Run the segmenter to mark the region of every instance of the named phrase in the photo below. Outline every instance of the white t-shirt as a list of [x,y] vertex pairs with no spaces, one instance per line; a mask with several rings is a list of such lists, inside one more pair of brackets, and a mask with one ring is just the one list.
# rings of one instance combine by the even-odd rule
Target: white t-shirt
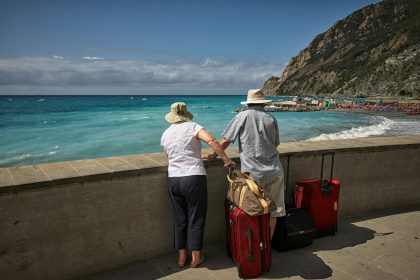
[[168,155],[169,166],[168,167],[168,177],[178,177],[196,175],[206,175],[206,174],[201,154],[201,141],[196,138],[197,134],[203,127],[196,123],[192,122],[184,122],[180,123],[175,123],[165,130],[161,138],[161,146],[163,146]]

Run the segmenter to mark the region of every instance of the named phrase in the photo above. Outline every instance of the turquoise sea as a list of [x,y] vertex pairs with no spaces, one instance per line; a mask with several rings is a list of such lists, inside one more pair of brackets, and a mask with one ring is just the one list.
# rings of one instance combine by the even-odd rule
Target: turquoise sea
[[[178,101],[186,102],[190,111],[194,114],[194,121],[201,124],[219,140],[223,130],[235,114],[234,110],[241,107],[240,101],[246,100],[246,96],[0,96],[0,166],[4,167],[70,160],[155,152],[163,151],[159,145],[161,134],[168,125],[163,116],[168,112],[171,104]],[[392,119],[376,116],[322,111],[322,112],[271,113],[279,122],[281,141],[343,139],[376,135],[420,134],[420,124],[418,119],[410,120],[396,118]]]

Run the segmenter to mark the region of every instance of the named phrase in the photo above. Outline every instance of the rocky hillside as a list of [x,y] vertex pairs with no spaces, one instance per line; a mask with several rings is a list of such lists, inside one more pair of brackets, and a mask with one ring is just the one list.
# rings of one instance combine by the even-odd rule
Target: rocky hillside
[[368,6],[353,13],[344,19],[337,22],[325,32],[316,36],[307,48],[291,59],[280,77],[271,77],[265,83],[263,89],[266,95],[305,95],[314,96],[318,95],[339,96],[413,96],[420,97],[420,0],[386,0],[379,3]]

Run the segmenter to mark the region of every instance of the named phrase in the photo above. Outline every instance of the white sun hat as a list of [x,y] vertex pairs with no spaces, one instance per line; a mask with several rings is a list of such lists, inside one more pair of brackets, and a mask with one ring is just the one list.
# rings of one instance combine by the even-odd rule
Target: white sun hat
[[241,103],[242,105],[253,104],[263,104],[271,102],[273,100],[266,100],[263,91],[260,89],[250,89],[248,92],[247,99],[246,101],[242,101]]

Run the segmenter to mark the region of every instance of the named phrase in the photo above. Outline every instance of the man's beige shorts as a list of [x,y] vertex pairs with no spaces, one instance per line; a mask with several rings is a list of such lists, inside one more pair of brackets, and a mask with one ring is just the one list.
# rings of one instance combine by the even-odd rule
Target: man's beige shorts
[[281,217],[286,215],[285,206],[285,197],[284,193],[285,189],[284,184],[284,178],[281,176],[276,179],[269,181],[264,181],[260,182],[261,186],[262,187],[263,187],[274,201],[277,206],[276,210],[270,213],[270,217]]

